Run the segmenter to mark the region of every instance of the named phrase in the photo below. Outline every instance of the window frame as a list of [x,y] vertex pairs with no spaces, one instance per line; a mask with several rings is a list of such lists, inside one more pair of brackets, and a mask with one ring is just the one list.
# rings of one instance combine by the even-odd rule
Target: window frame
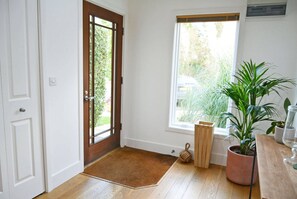
[[[186,124],[184,126],[180,125],[174,125],[175,118],[175,114],[177,93],[177,84],[178,66],[179,48],[180,28],[179,24],[184,22],[178,22],[175,20],[174,32],[173,43],[172,66],[171,70],[170,95],[169,113],[168,122],[168,126],[166,130],[170,132],[192,135],[194,134],[194,125]],[[237,60],[240,60],[241,55],[241,51],[239,48],[239,43],[242,43],[239,36],[241,31],[241,26],[243,23],[243,17],[244,15],[242,10],[231,10],[224,12],[205,12],[201,15],[211,15],[236,13],[240,16],[237,22],[235,37],[235,41],[233,61],[232,71],[230,75],[230,82],[234,81],[234,76],[236,69],[237,64]],[[218,135],[224,137],[230,135],[230,130],[228,127],[224,128],[218,128],[216,127],[214,131],[215,135]],[[234,113],[236,111],[232,107],[233,103],[229,98],[228,103],[228,107],[227,111]],[[175,17],[177,18],[180,16],[191,16],[191,14],[186,14],[176,14]],[[195,14],[192,16],[198,16],[201,14]],[[227,126],[229,125],[227,121]]]

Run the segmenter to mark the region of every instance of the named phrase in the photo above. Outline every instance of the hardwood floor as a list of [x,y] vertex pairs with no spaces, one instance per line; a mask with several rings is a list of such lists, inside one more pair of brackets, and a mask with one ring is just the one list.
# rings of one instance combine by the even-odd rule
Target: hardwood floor
[[[36,198],[38,199],[79,198],[93,199],[97,198],[107,199],[111,198],[116,199],[161,199],[166,198],[171,199],[175,198],[177,199],[181,198],[188,199],[194,198],[203,199],[209,198],[218,199],[246,199],[249,195],[249,186],[241,186],[230,182],[226,179],[225,172],[225,167],[211,164],[209,169],[194,168],[193,163],[189,164],[182,164],[177,161],[167,173],[161,181],[158,186],[141,189],[132,189],[86,176],[81,174],[76,176],[49,193],[44,194]],[[259,184],[258,182],[253,186],[252,198],[256,199],[260,198]]]

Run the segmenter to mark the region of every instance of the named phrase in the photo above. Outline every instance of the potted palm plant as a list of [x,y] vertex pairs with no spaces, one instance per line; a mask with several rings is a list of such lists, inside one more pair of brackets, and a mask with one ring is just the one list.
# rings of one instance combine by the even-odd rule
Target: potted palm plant
[[[230,126],[230,135],[234,137],[239,141],[239,145],[231,146],[228,148],[226,174],[228,179],[233,182],[244,185],[249,185],[251,180],[252,162],[254,151],[255,139],[253,133],[258,124],[264,121],[272,121],[272,117],[276,112],[275,104],[271,103],[263,103],[263,98],[268,95],[274,93],[279,94],[279,91],[289,88],[290,85],[295,85],[295,83],[292,79],[284,78],[277,78],[272,75],[268,75],[267,73],[269,69],[264,62],[259,64],[253,63],[251,59],[249,62],[243,62],[240,69],[237,72],[235,76],[235,82],[227,83],[221,90],[221,92],[231,99],[235,105],[235,109],[234,113],[228,112],[222,113],[222,121],[229,120]],[[255,175],[257,175],[257,169],[255,169]]]

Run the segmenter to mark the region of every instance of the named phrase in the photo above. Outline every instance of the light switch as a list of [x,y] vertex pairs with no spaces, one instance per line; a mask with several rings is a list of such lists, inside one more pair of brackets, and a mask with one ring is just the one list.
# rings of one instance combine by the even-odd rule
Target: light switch
[[56,83],[56,78],[54,77],[50,77],[49,80],[49,86],[56,86],[57,82]]

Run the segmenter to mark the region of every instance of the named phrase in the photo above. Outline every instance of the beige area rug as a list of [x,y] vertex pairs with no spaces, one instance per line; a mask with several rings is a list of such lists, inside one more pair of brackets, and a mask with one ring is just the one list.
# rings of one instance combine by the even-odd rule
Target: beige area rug
[[152,185],[156,185],[177,159],[176,157],[146,151],[127,147],[123,147],[115,150],[110,153],[89,166],[85,169],[84,174],[94,177],[109,181],[123,185],[133,188],[138,188]]

